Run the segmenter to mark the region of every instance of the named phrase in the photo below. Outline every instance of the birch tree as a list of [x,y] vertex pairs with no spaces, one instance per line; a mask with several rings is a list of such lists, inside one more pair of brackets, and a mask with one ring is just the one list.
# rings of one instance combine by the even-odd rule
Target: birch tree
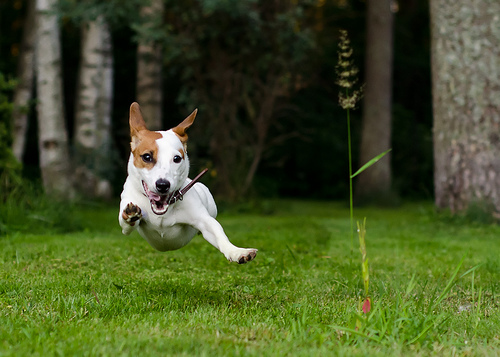
[[148,125],[151,130],[157,130],[162,129],[162,65],[163,67],[162,54],[163,48],[159,42],[150,37],[151,33],[161,27],[163,20],[164,7],[163,0],[151,0],[149,4],[141,7],[141,16],[144,23],[143,34],[139,33],[139,39],[137,53],[137,68],[136,97],[141,106],[141,110]]
[[80,191],[95,197],[110,197],[112,192],[109,178],[112,167],[110,163],[111,151],[111,118],[113,79],[113,62],[111,36],[109,28],[103,17],[99,17],[94,21],[87,22],[82,25],[81,46],[81,55],[77,93],[75,119],[75,133],[74,138],[75,156],[74,160],[77,164],[75,172],[77,176],[75,182]]
[[68,138],[64,114],[63,95],[61,69],[61,55],[60,36],[58,18],[54,10],[58,0],[36,0],[36,7],[38,22],[36,48],[37,103],[39,152],[40,158],[40,165],[43,183],[46,193],[61,198],[67,198],[73,195],[72,183],[70,168]]
[[440,208],[448,208],[453,212],[465,211],[475,205],[500,218],[500,15],[500,2],[496,0],[430,0],[431,20],[431,52],[434,123],[433,133],[435,173],[434,177],[436,206]]
[[34,52],[37,26],[35,12],[35,0],[27,0],[26,3],[27,8],[22,41],[18,65],[17,76],[19,83],[16,87],[13,100],[14,104],[13,119],[14,128],[13,135],[13,153],[17,160],[21,162],[25,151],[26,136],[28,127],[28,111],[33,89],[34,73]]

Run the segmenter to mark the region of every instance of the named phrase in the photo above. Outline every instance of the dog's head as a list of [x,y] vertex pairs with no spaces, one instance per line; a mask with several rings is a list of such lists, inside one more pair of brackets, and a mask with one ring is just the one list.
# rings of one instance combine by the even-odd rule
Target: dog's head
[[140,178],[145,195],[149,198],[153,212],[159,215],[164,214],[167,210],[168,206],[167,202],[173,193],[180,189],[188,176],[189,168],[189,161],[187,155],[187,136],[186,131],[193,123],[197,113],[196,108],[182,123],[167,131],[149,131],[141,114],[139,104],[134,102],[130,108],[130,116],[129,120],[131,133],[131,164],[128,171],[133,170],[133,174]]

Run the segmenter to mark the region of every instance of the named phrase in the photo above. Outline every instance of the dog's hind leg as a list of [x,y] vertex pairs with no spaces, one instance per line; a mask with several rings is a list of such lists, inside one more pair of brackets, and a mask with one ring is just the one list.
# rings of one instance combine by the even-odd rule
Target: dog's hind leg
[[207,216],[203,219],[196,222],[195,227],[199,230],[207,241],[219,250],[229,261],[243,264],[252,260],[256,257],[257,249],[249,248],[241,248],[234,245],[230,242],[223,229],[217,220],[209,216]]

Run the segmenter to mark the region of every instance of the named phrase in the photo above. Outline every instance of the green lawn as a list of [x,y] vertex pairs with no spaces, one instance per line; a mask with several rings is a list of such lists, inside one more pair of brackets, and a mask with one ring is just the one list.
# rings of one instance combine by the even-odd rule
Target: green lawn
[[[348,208],[342,204],[323,202],[277,201],[265,205],[267,214],[226,212],[218,217],[235,245],[259,248],[256,260],[246,265],[231,264],[200,236],[180,251],[161,253],[154,250],[138,235],[122,236],[118,225],[116,208],[87,208],[76,211],[83,229],[72,233],[48,233],[33,231],[29,234],[12,232],[0,237],[0,356],[170,356],[174,355],[205,356],[239,355],[252,356],[289,356],[336,355],[340,356],[435,355],[500,355],[500,227],[468,223],[436,215],[430,203],[406,204],[396,209],[354,209],[357,218],[367,217],[367,245],[370,268],[370,294],[374,303],[369,315],[360,314],[359,303],[363,290],[357,239],[352,254]],[[355,331],[356,319],[361,327]]]

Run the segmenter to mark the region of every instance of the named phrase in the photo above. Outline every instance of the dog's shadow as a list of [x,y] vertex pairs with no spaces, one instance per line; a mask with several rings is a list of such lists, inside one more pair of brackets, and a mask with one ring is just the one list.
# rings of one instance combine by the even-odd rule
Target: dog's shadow
[[166,277],[166,278],[143,284],[136,293],[143,296],[136,296],[140,299],[147,299],[147,304],[152,309],[157,309],[173,311],[191,311],[199,308],[212,307],[230,307],[243,306],[252,299],[252,295],[243,290],[241,286],[224,284],[210,284],[210,282],[193,280],[189,281]]

